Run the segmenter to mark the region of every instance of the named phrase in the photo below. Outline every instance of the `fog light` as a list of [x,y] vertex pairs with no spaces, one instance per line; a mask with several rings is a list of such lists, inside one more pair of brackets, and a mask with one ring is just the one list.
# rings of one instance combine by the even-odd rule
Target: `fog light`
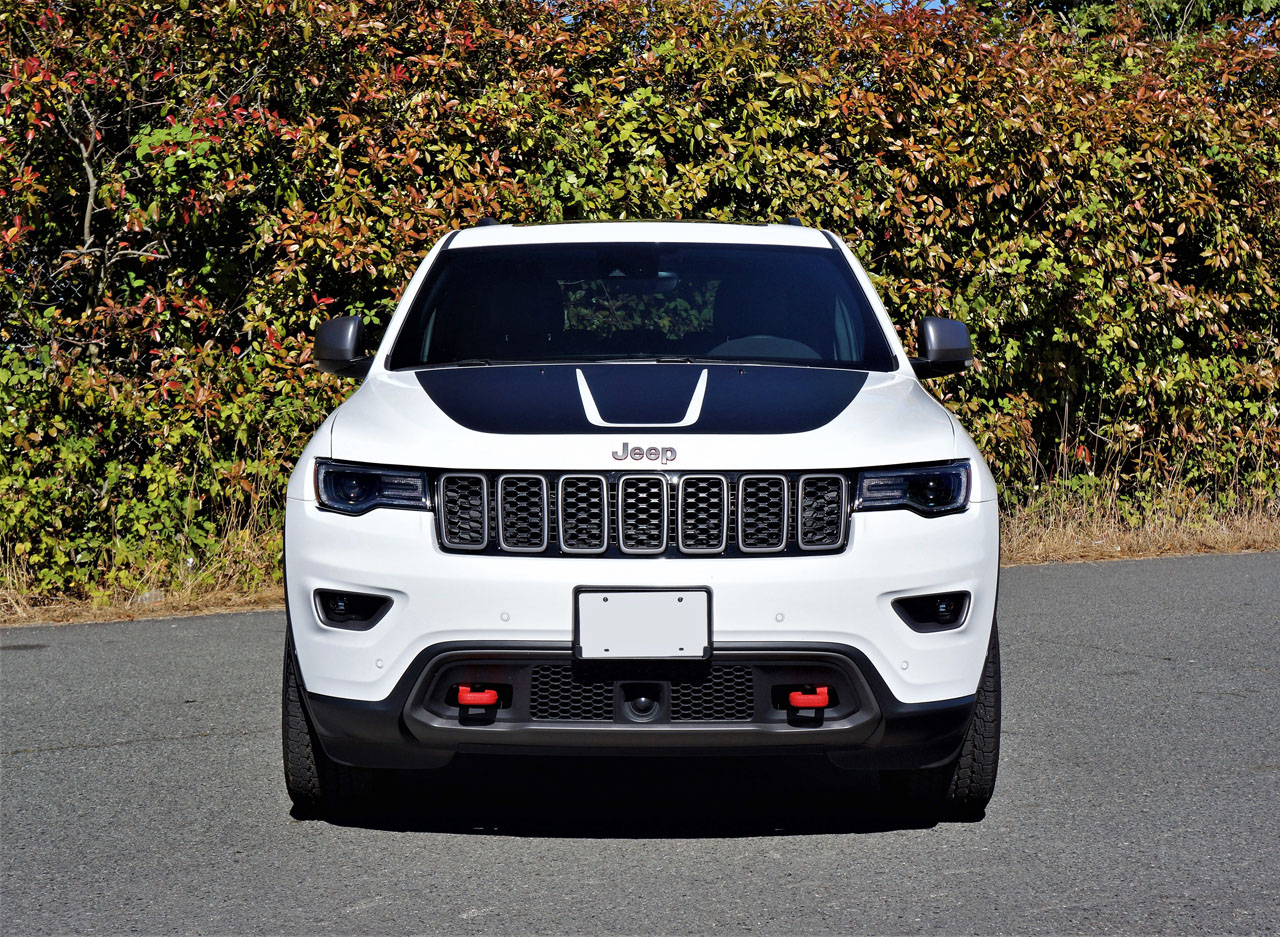
[[951,595],[938,598],[935,604],[935,621],[941,625],[953,625],[959,620],[963,607],[963,599]]
[[893,602],[893,607],[902,619],[914,630],[922,632],[939,631],[959,627],[963,622],[967,612],[970,599],[969,592],[952,592],[947,593],[897,598]]
[[392,599],[386,596],[331,590],[316,590],[314,596],[317,613],[323,623],[331,627],[349,630],[368,630],[380,621],[393,604]]

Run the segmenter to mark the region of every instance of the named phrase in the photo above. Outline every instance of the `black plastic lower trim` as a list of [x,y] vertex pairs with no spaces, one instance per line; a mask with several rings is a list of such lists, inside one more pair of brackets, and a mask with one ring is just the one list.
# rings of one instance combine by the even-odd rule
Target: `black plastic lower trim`
[[821,643],[773,644],[732,643],[716,645],[712,665],[747,664],[768,673],[794,674],[797,683],[808,668],[822,668],[844,679],[841,706],[831,708],[832,717],[813,719],[805,713],[767,711],[761,702],[754,720],[685,722],[652,718],[596,722],[534,720],[526,711],[472,711],[471,718],[447,708],[447,693],[460,665],[483,681],[537,662],[571,662],[571,642],[454,642],[434,646],[421,652],[388,697],[378,701],[361,701],[304,693],[314,728],[328,756],[342,763],[377,768],[442,767],[458,752],[596,754],[827,753],[837,765],[852,768],[912,768],[944,763],[957,752],[972,713],[974,696],[913,705],[897,700],[864,654],[848,646]]

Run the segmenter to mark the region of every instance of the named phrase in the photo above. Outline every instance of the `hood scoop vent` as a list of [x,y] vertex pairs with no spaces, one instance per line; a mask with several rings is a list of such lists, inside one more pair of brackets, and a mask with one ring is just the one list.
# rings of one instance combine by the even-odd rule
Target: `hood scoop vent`
[[[707,386],[708,371],[703,369],[698,379],[691,398],[682,418],[674,422],[663,422],[653,419],[640,422],[612,422],[603,418],[582,369],[576,369],[577,383],[585,416],[592,425],[598,427],[629,428],[646,427],[661,428],[690,426],[697,422],[701,414]],[[631,402],[624,400],[624,405]]]

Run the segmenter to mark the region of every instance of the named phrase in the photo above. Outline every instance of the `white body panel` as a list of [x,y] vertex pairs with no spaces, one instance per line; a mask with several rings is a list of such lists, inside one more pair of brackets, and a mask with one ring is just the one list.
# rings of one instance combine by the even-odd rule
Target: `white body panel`
[[[650,463],[621,464],[610,456],[625,441],[630,447],[678,449],[677,459],[660,467],[667,471],[792,470],[899,464],[950,459],[957,456],[955,419],[908,373],[872,374],[853,402],[833,422],[811,432],[762,436],[684,433],[676,437],[658,430],[619,428],[611,434],[526,436],[475,432],[458,425],[433,405],[411,372],[376,372],[331,418],[337,449],[317,455],[367,463],[477,469],[606,471],[657,467]],[[989,501],[996,495],[983,472],[978,474],[972,499]],[[634,363],[615,367],[645,368],[653,365]],[[309,496],[301,489],[295,496]]]
[[[290,502],[287,524],[288,590],[298,657],[310,692],[361,700],[384,699],[418,653],[433,644],[460,641],[571,641],[574,589],[579,586],[708,586],[713,594],[715,642],[827,642],[848,645],[867,653],[898,700],[912,703],[972,695],[984,660],[994,606],[999,553],[995,503],[974,504],[966,513],[927,519],[906,511],[854,513],[849,548],[840,554],[793,557],[584,558],[462,555],[441,552],[436,542],[432,513],[379,509],[356,519],[321,511],[311,502]],[[356,632],[327,628],[317,620],[309,598],[315,588],[384,592],[396,600],[388,615],[372,631]],[[899,594],[969,590],[975,597],[964,627],[930,635],[913,632],[889,606]]]

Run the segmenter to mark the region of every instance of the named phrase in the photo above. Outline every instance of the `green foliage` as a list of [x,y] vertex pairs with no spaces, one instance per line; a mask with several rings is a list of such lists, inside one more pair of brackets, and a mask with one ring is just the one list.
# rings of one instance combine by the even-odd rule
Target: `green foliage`
[[974,333],[981,369],[938,383],[1016,498],[1038,481],[1095,473],[1117,490],[1138,490],[1170,476],[1221,499],[1280,483],[1276,258],[1280,256],[1280,78],[1276,25],[1256,19],[1163,43],[1118,13],[1104,36],[1071,30],[1055,17],[998,20],[966,8],[885,10],[842,3],[595,0],[436,3],[420,0],[158,3],[153,0],[87,0],[58,6],[13,0],[0,11],[0,284],[0,545],[42,594],[128,589],[203,558],[229,530],[279,518],[284,481],[301,443],[350,387],[307,366],[315,323],[339,311],[384,323],[423,252],[447,230],[487,215],[522,221],[623,217],[802,218],[843,233],[878,279],[890,311],[904,330],[922,313],[964,319]]
[[1123,27],[1128,24],[1128,18],[1135,13],[1141,17],[1144,32],[1153,36],[1166,39],[1178,38],[1214,25],[1220,21],[1254,17],[1274,17],[1280,7],[1280,0],[1133,0],[1125,3],[1103,0],[1035,0],[1029,3],[1019,1],[1016,6],[1053,12],[1074,28],[1108,31],[1116,21]]

